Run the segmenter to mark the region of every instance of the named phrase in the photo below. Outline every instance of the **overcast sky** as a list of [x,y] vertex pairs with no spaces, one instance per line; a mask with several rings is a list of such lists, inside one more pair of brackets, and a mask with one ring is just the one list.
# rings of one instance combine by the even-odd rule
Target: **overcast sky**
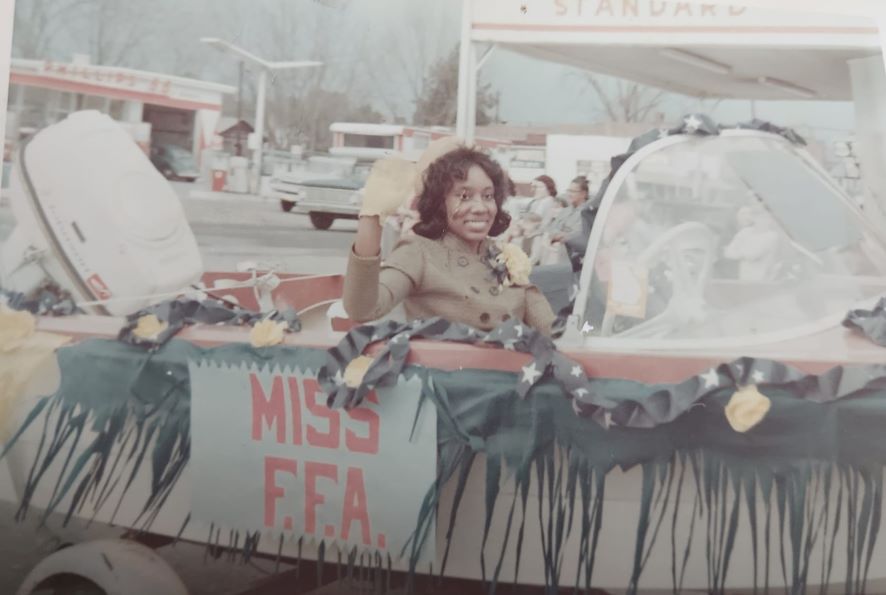
[[[128,38],[139,38],[140,46],[126,57],[130,65],[148,70],[173,71],[236,85],[235,63],[201,45],[199,36],[232,37],[247,49],[278,59],[306,58],[319,51],[335,75],[326,83],[365,97],[390,118],[395,113],[408,119],[412,112],[413,88],[432,61],[447,53],[458,41],[461,0],[321,0],[153,0],[83,0],[78,13],[67,16],[64,28],[53,37],[49,58],[63,59],[75,52],[94,52],[95,23],[99,8],[120,21],[109,29],[120,37],[120,48]],[[578,70],[540,61],[503,50],[493,53],[481,72],[482,80],[501,93],[500,118],[510,123],[589,123],[605,118],[586,86],[579,82]],[[850,130],[854,127],[851,103],[793,102],[757,102],[756,116],[787,126]],[[712,112],[716,120],[732,122],[751,118],[749,101],[723,101]],[[698,106],[689,97],[671,96],[662,107],[670,120]],[[16,12],[24,11],[30,0],[19,0]],[[71,0],[39,0],[46,5]]]

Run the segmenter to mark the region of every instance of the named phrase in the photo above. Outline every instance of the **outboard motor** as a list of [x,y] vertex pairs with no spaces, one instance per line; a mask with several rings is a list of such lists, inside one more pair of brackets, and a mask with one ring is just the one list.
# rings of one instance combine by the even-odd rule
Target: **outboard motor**
[[41,130],[23,146],[14,167],[10,183],[10,201],[17,226],[0,250],[0,288],[29,294],[49,282],[70,293],[76,302],[106,302],[82,308],[96,314],[126,315],[159,300],[155,295],[183,290],[202,277],[202,259],[178,196],[124,129],[106,115],[93,111],[75,112],[61,122]]

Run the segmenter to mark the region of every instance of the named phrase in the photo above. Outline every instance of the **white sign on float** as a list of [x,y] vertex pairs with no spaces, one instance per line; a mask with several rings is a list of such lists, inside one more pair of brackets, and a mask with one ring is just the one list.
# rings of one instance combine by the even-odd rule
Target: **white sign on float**
[[[396,387],[372,392],[361,407],[351,410],[329,409],[314,373],[291,370],[190,363],[192,440],[190,465],[193,487],[191,516],[196,520],[243,532],[253,532],[334,543],[347,548],[388,553],[396,559],[412,535],[423,500],[436,478],[436,408],[424,405],[415,424],[421,388],[420,378],[400,381]],[[422,554],[422,562],[433,560],[435,536],[431,530]]]

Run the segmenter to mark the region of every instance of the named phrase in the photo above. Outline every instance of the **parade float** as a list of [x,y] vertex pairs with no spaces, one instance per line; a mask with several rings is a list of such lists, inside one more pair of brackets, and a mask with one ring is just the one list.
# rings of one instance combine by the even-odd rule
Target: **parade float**
[[487,591],[511,582],[552,592],[559,588],[712,593],[766,591],[862,593],[886,578],[881,543],[886,373],[886,244],[882,229],[850,200],[805,151],[802,137],[762,121],[723,128],[700,114],[638,138],[613,166],[584,250],[575,256],[561,339],[552,341],[513,320],[488,333],[439,319],[355,325],[340,315],[341,275],[308,276],[271,271],[205,272],[182,209],[158,171],[104,115],[79,113],[34,135],[17,158],[10,197],[18,226],[2,250],[4,307],[0,315],[0,442],[21,519],[37,516],[68,545],[39,563],[20,588],[25,595],[74,579],[105,593],[187,593],[183,583],[150,549],[181,540],[206,544],[207,553],[296,563],[280,580],[290,591],[305,592],[339,580],[341,589]]

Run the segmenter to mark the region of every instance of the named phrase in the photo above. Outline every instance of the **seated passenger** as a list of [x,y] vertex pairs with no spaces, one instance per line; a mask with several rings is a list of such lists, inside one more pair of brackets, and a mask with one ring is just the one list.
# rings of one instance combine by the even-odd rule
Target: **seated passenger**
[[564,263],[568,261],[568,256],[562,241],[582,228],[581,210],[589,198],[589,186],[586,176],[577,176],[571,183],[567,191],[568,205],[557,211],[556,215],[546,224],[541,234],[534,243],[530,255],[532,261],[542,265]]
[[[490,238],[501,234],[509,225],[509,217],[501,208],[506,193],[507,179],[500,166],[485,154],[471,148],[459,146],[432,161],[423,174],[417,206],[419,221],[413,227],[414,235],[401,239],[384,263],[379,258],[381,228],[379,218],[397,210],[402,196],[396,188],[384,193],[372,188],[372,175],[367,187],[355,242],[349,258],[343,298],[345,310],[354,321],[370,321],[380,318],[402,301],[409,320],[439,316],[489,331],[505,320],[516,318],[549,336],[554,315],[542,292],[528,282],[528,271],[515,272],[505,284],[495,276],[490,256],[494,252]],[[383,170],[387,165],[380,161],[373,170]]]
[[778,261],[781,245],[781,238],[775,227],[776,223],[764,208],[741,207],[736,216],[739,230],[724,250],[725,258],[738,261],[739,265],[738,279],[744,281],[775,281],[778,269]]
[[505,243],[513,243],[526,252],[531,251],[533,240],[541,234],[556,212],[558,205],[558,200],[556,196],[556,186],[552,178],[545,174],[534,179],[532,183],[533,198],[522,213],[513,213],[513,220],[508,229],[502,234],[501,241]]

